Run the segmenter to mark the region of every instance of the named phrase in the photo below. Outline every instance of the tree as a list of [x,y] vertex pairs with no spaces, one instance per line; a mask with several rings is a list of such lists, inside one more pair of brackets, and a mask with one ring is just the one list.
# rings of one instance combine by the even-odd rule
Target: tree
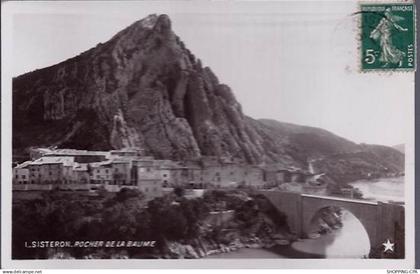
[[123,202],[131,198],[136,198],[141,200],[144,199],[144,194],[139,190],[137,189],[123,188],[115,195],[114,200],[117,202]]
[[175,195],[178,197],[183,197],[185,194],[185,189],[183,187],[179,186],[178,186],[176,187],[175,187],[173,191],[174,191]]

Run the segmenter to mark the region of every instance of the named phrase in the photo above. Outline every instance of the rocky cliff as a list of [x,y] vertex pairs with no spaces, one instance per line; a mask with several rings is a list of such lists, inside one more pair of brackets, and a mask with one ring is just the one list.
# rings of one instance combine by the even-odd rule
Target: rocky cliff
[[13,152],[21,153],[31,146],[53,146],[95,150],[136,146],[144,149],[145,153],[160,158],[180,159],[195,158],[205,155],[227,156],[251,163],[275,162],[285,166],[307,167],[311,158],[359,150],[358,145],[323,130],[303,127],[266,120],[258,121],[244,115],[230,87],[221,83],[209,67],[205,67],[200,60],[189,51],[179,37],[172,31],[170,18],[166,15],[150,15],[119,32],[108,41],[61,63],[13,78]]

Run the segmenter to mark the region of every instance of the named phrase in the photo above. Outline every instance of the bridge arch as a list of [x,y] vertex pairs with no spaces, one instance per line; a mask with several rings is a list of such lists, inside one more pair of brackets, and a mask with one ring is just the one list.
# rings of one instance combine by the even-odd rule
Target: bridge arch
[[378,221],[377,206],[375,203],[362,203],[354,202],[346,200],[330,199],[320,199],[316,197],[306,196],[302,196],[302,234],[306,236],[310,231],[311,226],[311,222],[315,215],[322,210],[329,207],[337,207],[342,208],[350,212],[354,217],[358,219],[364,228],[368,235],[369,241],[371,247],[377,244],[377,238],[378,233],[377,228]]
[[[307,226],[302,233],[310,237],[314,233],[321,233],[326,230],[331,229],[333,230],[338,228],[340,224],[333,216],[334,214],[338,214],[343,222],[343,226],[342,237],[339,237],[335,247],[341,247],[348,244],[350,249],[338,251],[342,254],[332,254],[339,257],[350,252],[350,254],[356,250],[358,252],[362,250],[367,251],[366,255],[368,254],[371,247],[371,242],[368,233],[360,220],[351,212],[343,207],[331,206],[327,206],[316,211],[310,220],[308,220]],[[352,247],[354,242],[358,242],[357,247]],[[333,240],[334,238],[327,238]]]

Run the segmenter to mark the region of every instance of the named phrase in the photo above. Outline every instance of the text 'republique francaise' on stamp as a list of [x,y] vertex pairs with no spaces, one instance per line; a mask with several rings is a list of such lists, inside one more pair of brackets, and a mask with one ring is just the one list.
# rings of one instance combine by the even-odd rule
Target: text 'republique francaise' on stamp
[[413,3],[386,3],[382,4],[376,3],[360,4],[361,12],[361,67],[362,71],[373,71],[378,70],[393,71],[397,70],[408,71],[414,71],[416,66],[416,54],[415,31],[416,33],[415,7]]

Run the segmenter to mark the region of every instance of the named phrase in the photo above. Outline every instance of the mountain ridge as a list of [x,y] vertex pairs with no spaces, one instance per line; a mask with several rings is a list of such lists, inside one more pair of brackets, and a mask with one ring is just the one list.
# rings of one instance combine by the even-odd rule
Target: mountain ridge
[[[15,153],[23,153],[30,146],[53,146],[84,149],[112,149],[134,146],[144,149],[145,153],[160,158],[180,160],[208,156],[228,157],[253,164],[276,163],[285,167],[293,166],[306,169],[310,160],[339,154],[354,153],[368,149],[325,130],[279,122],[268,119],[255,120],[245,115],[240,104],[229,86],[220,82],[217,76],[192,53],[172,30],[170,18],[166,15],[150,15],[144,19],[135,22],[115,35],[108,41],[57,64],[18,76],[13,79],[13,146]],[[396,150],[387,147],[386,154],[393,155],[385,166],[393,173],[402,170],[401,157]],[[321,172],[323,165],[318,165]]]

